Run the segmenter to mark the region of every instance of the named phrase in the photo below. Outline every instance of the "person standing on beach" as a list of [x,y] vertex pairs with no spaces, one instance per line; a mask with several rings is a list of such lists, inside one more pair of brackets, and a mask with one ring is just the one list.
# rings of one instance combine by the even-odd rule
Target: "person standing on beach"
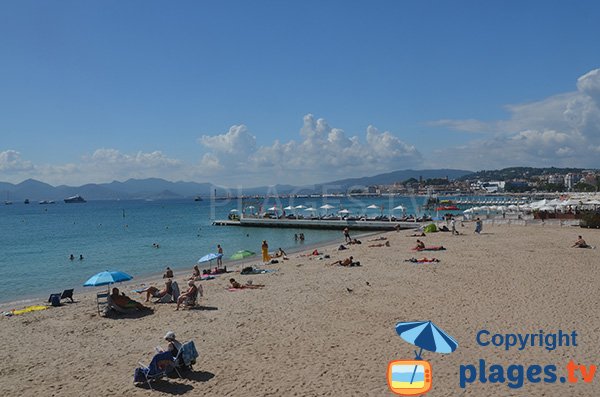
[[220,268],[222,266],[222,262],[223,250],[219,243],[217,246],[218,250],[219,257],[218,255],[217,259],[217,263],[216,261],[217,267],[218,268]]
[[482,220],[481,222],[480,218],[476,218],[476,225],[474,233],[481,234],[482,228]]
[[452,217],[450,221],[452,235],[457,235],[458,233],[456,229],[456,222],[454,218]]
[[347,227],[345,227],[343,231],[344,236],[345,238],[345,242],[348,242],[352,240],[349,234],[349,228]]
[[261,249],[262,251],[262,258],[263,262],[268,262],[270,261],[270,257],[268,251],[268,245],[266,240],[263,240]]

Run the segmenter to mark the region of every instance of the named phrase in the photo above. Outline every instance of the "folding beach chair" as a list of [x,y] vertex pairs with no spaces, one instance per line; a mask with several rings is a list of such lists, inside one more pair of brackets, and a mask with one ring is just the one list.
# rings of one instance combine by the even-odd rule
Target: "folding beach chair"
[[193,296],[187,297],[185,301],[183,303],[183,308],[194,308],[197,304],[198,296],[203,296],[203,289],[201,285],[197,285],[197,293]]
[[134,383],[147,383],[151,390],[152,389],[151,382],[166,376],[170,371],[175,370],[180,377],[179,373],[177,370],[174,359],[170,351],[157,353],[152,359],[149,365],[145,366],[140,362],[138,367],[134,370]]
[[74,289],[67,289],[62,292],[60,299],[71,299],[69,300],[73,303],[74,302],[73,295]]
[[196,364],[196,359],[199,355],[196,349],[193,341],[189,341],[182,344],[177,355],[175,359],[176,367],[183,369],[188,368],[193,371],[193,365]]
[[107,312],[108,306],[108,301],[109,293],[107,292],[98,292],[96,296],[98,314],[104,314]]

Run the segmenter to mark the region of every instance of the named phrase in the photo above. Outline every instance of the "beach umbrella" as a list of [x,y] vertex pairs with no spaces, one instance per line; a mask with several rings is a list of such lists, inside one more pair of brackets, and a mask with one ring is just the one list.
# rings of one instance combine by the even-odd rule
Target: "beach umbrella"
[[306,208],[305,211],[317,211],[317,209],[312,207],[308,208]]
[[296,208],[292,206],[288,206],[283,209],[285,210],[293,210]]
[[[455,351],[458,346],[458,342],[430,321],[419,321],[417,322],[400,322],[396,324],[396,331],[399,336],[407,342],[412,344],[420,348],[419,354],[415,350],[416,360],[421,360],[421,354],[423,349],[434,352],[446,354]],[[412,384],[417,367],[416,365],[410,382]]]
[[346,209],[343,209],[339,211],[337,212],[341,214],[346,214],[350,213],[350,211]]
[[239,212],[237,209],[233,209],[228,212],[233,213]]
[[255,255],[255,252],[254,252],[247,250],[242,250],[238,251],[231,256],[230,259],[234,260],[238,260],[243,259],[250,256]]
[[255,209],[255,206],[254,206],[250,205],[252,206],[247,206],[246,209]]
[[404,211],[405,209],[405,207],[401,205],[395,207],[391,210],[399,210]]
[[198,260],[198,264],[199,263],[209,262],[215,259],[219,258],[223,256],[223,254],[220,254],[210,253],[202,257]]
[[105,271],[98,273],[88,279],[84,284],[84,286],[100,286],[107,285],[119,282],[131,280],[134,277],[124,272],[118,271]]
[[372,204],[367,207],[365,208],[370,209],[380,209],[380,207],[374,204]]
[[307,207],[303,205],[299,205],[294,207],[296,209],[303,209],[307,208]]
[[277,207],[271,207],[266,210],[268,211],[277,211]]

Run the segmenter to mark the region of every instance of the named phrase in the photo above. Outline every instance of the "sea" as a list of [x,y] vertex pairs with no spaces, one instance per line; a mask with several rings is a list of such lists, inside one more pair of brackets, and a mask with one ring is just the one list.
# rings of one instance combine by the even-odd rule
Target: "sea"
[[[357,215],[362,214],[374,216],[380,213],[389,214],[392,208],[402,204],[409,213],[416,213],[427,198],[421,197],[310,198],[312,197],[288,199],[265,198],[250,200],[227,199],[196,201],[191,199],[156,201],[133,200],[129,201],[94,201],[67,204],[60,202],[51,205],[17,203],[0,206],[0,303],[47,297],[49,293],[54,293],[70,288],[81,291],[86,280],[96,273],[106,270],[119,270],[132,275],[135,279],[160,274],[169,265],[174,271],[183,270],[191,272],[192,267],[204,255],[217,252],[217,243],[224,248],[224,264],[234,264],[228,258],[238,250],[249,250],[257,253],[256,264],[260,263],[261,242],[267,239],[271,252],[280,247],[285,250],[297,251],[314,244],[342,241],[342,230],[284,229],[256,228],[212,225],[214,220],[226,219],[231,210],[244,211],[248,207],[265,210],[274,207],[280,210],[288,206],[320,207],[328,203],[335,209],[318,211],[334,213],[344,208]],[[304,243],[295,239],[294,234],[305,233]],[[378,209],[365,208],[374,204]],[[216,265],[209,262],[203,266]]]

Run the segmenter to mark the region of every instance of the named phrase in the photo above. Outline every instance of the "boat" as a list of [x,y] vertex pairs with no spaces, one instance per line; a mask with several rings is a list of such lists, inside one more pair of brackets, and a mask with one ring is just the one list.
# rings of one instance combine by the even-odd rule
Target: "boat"
[[79,195],[74,195],[76,196],[69,197],[64,199],[64,202],[67,203],[85,203],[86,201],[84,198]]
[[29,199],[25,199],[24,202],[24,204],[29,204],[30,202],[30,200]]
[[455,205],[444,205],[436,208],[436,211],[455,211],[460,210],[458,209],[460,208]]
[[45,205],[50,204],[54,204],[56,203],[52,200],[41,200],[43,201],[39,201],[39,204]]
[[194,201],[203,201],[203,199],[199,196],[195,196]]

